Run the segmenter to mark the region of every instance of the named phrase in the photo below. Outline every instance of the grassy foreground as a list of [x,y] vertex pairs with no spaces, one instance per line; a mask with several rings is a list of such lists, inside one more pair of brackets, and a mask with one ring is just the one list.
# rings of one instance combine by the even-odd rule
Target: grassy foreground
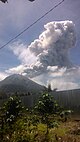
[[53,128],[49,128],[49,132],[48,134],[46,133],[47,129],[47,125],[42,123],[39,121],[35,123],[34,119],[35,119],[39,118],[40,120],[39,116],[25,115],[25,116],[21,118],[17,118],[17,119],[15,123],[11,125],[5,124],[3,130],[4,131],[0,131],[0,141],[3,142],[80,142],[80,122],[78,121],[72,120],[74,119],[70,119],[66,122],[61,121],[63,120],[58,120],[54,122],[54,120],[53,119],[54,126]]
[[0,110],[0,142],[80,142],[80,116],[77,116],[77,114],[74,118],[71,114],[70,117],[66,116],[70,111],[63,110],[52,98],[49,94],[43,94],[42,98],[40,99],[38,103],[34,108],[35,109],[30,110],[22,106],[21,101],[16,97],[10,97],[10,98],[6,103]]

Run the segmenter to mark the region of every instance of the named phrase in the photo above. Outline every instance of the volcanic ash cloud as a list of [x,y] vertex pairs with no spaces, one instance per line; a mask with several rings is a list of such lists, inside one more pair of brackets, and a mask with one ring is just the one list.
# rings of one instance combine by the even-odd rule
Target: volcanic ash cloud
[[[35,39],[26,49],[26,46],[22,44],[17,43],[14,47],[12,45],[11,51],[12,49],[14,53],[25,67],[24,73],[25,71],[29,77],[34,77],[41,74],[46,72],[48,67],[49,66],[53,67],[54,66],[61,67],[59,68],[64,67],[71,68],[73,65],[70,61],[68,57],[69,49],[75,46],[76,39],[75,32],[75,27],[72,21],[59,21],[57,22],[50,22],[45,25],[44,26],[45,30],[40,34],[38,39]],[[15,50],[13,49],[15,48]],[[10,70],[12,70],[11,68]],[[16,71],[16,68],[15,69]]]
[[69,68],[73,66],[68,57],[69,49],[73,47],[74,47],[76,40],[75,31],[75,27],[72,21],[62,21],[60,22],[54,22],[46,23],[48,24],[44,25],[45,31],[41,34],[40,35],[38,39],[34,40],[35,41],[31,43],[28,48],[29,48],[30,52],[35,55],[36,59],[36,63],[34,64],[33,62],[31,69],[28,68],[27,73],[30,73],[31,70],[31,76],[32,74],[32,69],[33,71],[33,76],[35,76],[40,73],[43,72],[45,72],[48,66],[53,66],[64,67],[62,66]]
[[[51,82],[52,87],[58,87],[59,90],[61,90],[73,88],[79,88],[79,84],[77,76],[75,76],[75,71],[79,78],[80,74],[80,68],[76,68],[70,61],[68,56],[69,52],[70,49],[75,46],[76,41],[75,26],[72,21],[60,21],[56,22],[56,21],[54,22],[50,22],[45,25],[44,26],[45,30],[40,34],[38,39],[34,40],[27,48],[22,44],[17,44],[17,46],[15,46],[15,51],[13,47],[12,48],[12,49],[15,55],[19,57],[17,58],[21,61],[22,66],[13,68],[8,70],[9,74],[10,73],[15,70],[15,74],[18,69],[20,70],[20,72],[24,73],[30,78],[39,83],[46,85],[49,83],[47,82]],[[22,67],[23,66],[24,67],[22,71]]]

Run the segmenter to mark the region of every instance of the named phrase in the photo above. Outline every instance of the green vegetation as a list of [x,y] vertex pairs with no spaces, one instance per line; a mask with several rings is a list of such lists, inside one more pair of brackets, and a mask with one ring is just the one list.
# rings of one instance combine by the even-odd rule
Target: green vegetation
[[46,139],[48,137],[49,129],[50,128],[54,126],[55,122],[56,121],[52,122],[54,121],[51,121],[51,116],[53,120],[55,116],[55,115],[59,113],[60,109],[59,111],[60,108],[56,102],[56,101],[53,100],[52,96],[47,93],[45,94],[43,94],[38,103],[36,107],[35,108],[35,109],[39,114],[42,118],[41,120],[43,120],[41,122],[45,124],[46,124],[47,128],[46,135]]
[[68,114],[72,112],[68,110],[63,110],[57,103],[51,95],[47,93],[44,93],[40,98],[37,104],[35,107],[29,110],[28,108],[22,106],[22,104],[19,97],[18,96],[10,97],[5,104],[1,107],[0,112],[0,141],[3,142],[64,142],[72,142],[70,141],[79,142],[77,141],[80,140],[79,134],[80,135],[79,125],[78,122],[74,122],[68,119],[67,118]]

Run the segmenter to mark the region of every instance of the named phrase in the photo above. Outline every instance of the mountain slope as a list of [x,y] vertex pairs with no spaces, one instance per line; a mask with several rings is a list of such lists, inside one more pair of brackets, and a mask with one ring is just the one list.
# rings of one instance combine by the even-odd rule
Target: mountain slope
[[17,92],[21,93],[25,93],[29,92],[34,93],[38,93],[44,90],[44,86],[42,86],[36,83],[29,79],[25,76],[19,75],[20,74],[15,74],[13,75],[12,75],[6,78],[2,81],[0,83],[0,91],[3,91],[7,93],[13,93]]

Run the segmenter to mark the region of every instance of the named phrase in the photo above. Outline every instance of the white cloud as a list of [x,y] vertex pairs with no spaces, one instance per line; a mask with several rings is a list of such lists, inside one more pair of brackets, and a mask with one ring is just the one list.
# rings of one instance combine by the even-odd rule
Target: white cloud
[[45,30],[40,34],[38,39],[34,40],[28,47],[25,45],[18,43],[15,44],[10,47],[13,52],[18,58],[21,62],[23,64],[29,65],[31,67],[27,67],[25,72],[26,72],[28,76],[33,77],[42,73],[46,71],[48,66],[55,66],[62,67],[64,66],[70,68],[68,67],[72,67],[72,64],[69,59],[68,56],[69,49],[73,47],[75,44],[76,38],[75,34],[75,30],[74,25],[72,21],[63,21],[59,22],[52,22],[48,23],[44,26]]
[[76,89],[80,88],[80,85],[77,83],[69,81],[68,82],[65,80],[56,79],[52,81],[51,84],[52,88],[55,88],[53,89],[57,88],[59,90],[67,90]]
[[52,89],[57,88],[59,90],[66,90],[80,88],[80,68],[74,68],[76,69],[72,68],[69,74],[69,70],[66,68],[61,68],[61,69],[57,67],[56,69],[56,66],[54,70],[53,66],[51,69],[51,66],[49,71],[49,68],[47,73],[44,73],[40,75],[33,78],[32,77],[33,81],[34,81],[38,83],[39,82],[40,84],[48,86],[48,83],[51,83]]
[[[36,71],[34,77],[32,78],[31,79],[36,82],[40,84],[48,86],[48,83],[51,83],[52,89],[57,88],[59,90],[66,90],[80,88],[80,67],[68,69],[66,68],[58,68],[57,66],[53,66],[53,67],[50,66],[46,69],[48,70],[44,72],[37,76],[36,73]],[[11,69],[10,69],[7,71],[5,72],[9,74],[15,74],[13,73],[18,74],[18,73],[20,74],[27,75],[25,71],[25,70],[29,68],[28,73],[30,78],[31,74],[33,75],[33,71],[31,70],[30,72],[30,68],[22,65],[19,66]]]
[[9,69],[5,71],[6,73],[11,74],[21,74],[25,72],[23,71],[27,68],[23,65],[19,65],[19,66],[12,68]]
[[6,78],[7,77],[7,73],[0,72],[0,81]]
[[23,64],[30,65],[36,61],[36,58],[33,53],[31,53],[28,47],[26,46],[28,45],[23,45],[25,44],[18,42],[16,42],[9,47],[18,58],[21,62],[21,64]]
[[18,73],[26,75],[30,78],[38,83],[42,84],[47,86],[50,81],[52,88],[58,88],[58,90],[63,90],[70,89],[79,88],[80,84],[79,82],[80,78],[80,68],[78,67],[74,67],[74,66],[70,61],[68,55],[69,49],[75,46],[76,38],[74,25],[72,21],[62,21],[60,22],[52,22],[48,23],[44,26],[45,30],[40,34],[39,38],[35,40],[27,47],[27,46],[23,44],[18,42],[12,45],[11,46],[10,48],[13,52],[18,58],[21,62],[22,65],[15,67],[6,71],[8,73]]

